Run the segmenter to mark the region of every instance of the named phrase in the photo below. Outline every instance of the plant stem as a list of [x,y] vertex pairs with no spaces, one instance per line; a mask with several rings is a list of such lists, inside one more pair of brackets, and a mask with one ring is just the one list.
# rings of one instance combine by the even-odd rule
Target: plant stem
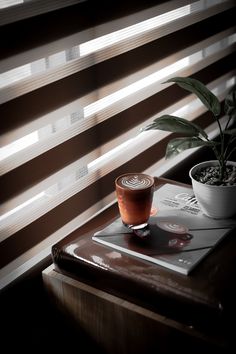
[[[220,169],[220,177],[219,177],[222,182],[223,178],[225,170],[226,165],[225,154],[225,147],[224,134],[222,130],[221,123],[220,125],[220,121],[216,116],[215,118],[216,120],[219,128],[220,134],[220,147],[221,147],[219,156],[218,161],[219,159]],[[227,123],[226,126],[228,123],[227,121]]]
[[227,123],[226,122],[225,130],[227,130],[229,124],[232,117],[233,116],[229,116]]

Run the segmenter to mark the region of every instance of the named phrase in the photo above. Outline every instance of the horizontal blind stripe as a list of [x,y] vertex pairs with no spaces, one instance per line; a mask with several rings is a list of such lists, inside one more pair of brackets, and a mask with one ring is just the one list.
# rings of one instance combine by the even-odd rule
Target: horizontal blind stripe
[[[98,131],[96,127],[73,139],[66,142],[55,149],[50,150],[47,154],[43,155],[23,166],[8,173],[0,178],[1,197],[3,201],[10,198],[36,183],[59,170],[68,164],[68,170],[73,163],[79,167],[91,162],[95,158],[108,151],[114,146],[118,145],[126,141],[129,137],[137,135],[140,127],[150,122],[152,118],[156,114],[167,107],[167,113],[174,103],[172,97],[177,99],[176,108],[184,104],[184,102],[178,100],[184,92],[172,85],[151,98],[114,117],[111,121],[107,121],[104,125],[99,125]],[[223,62],[213,66],[212,70],[212,75],[216,75],[225,70],[230,70],[229,61],[223,60]],[[235,70],[220,79],[220,81],[226,80],[229,76],[234,74]],[[198,79],[206,78],[206,73],[204,69],[201,75]],[[208,78],[214,80],[214,76]],[[56,174],[56,179],[60,175]],[[121,120],[124,124],[120,124]],[[14,183],[17,179],[18,183]]]
[[15,6],[0,8],[0,26],[12,23],[13,22],[21,20],[47,12],[63,8],[74,4],[79,3],[86,0],[46,0],[48,1],[43,0],[29,1],[14,5]]
[[[128,95],[121,100],[119,98],[116,103],[111,104],[106,108],[97,113],[92,114],[84,119],[80,119],[77,124],[72,125],[67,130],[51,135],[48,140],[43,140],[15,154],[11,156],[1,163],[0,175],[1,174],[5,173],[14,168],[43,153],[48,150],[80,133],[84,130],[89,128],[101,122],[143,100],[164,88],[160,84],[162,80],[157,77],[156,82],[138,91]],[[187,71],[184,69],[177,71],[176,73],[184,75],[191,75],[195,72],[203,67],[212,63],[220,59],[224,54],[224,56],[235,50],[236,43],[234,43],[224,50],[223,49],[213,55],[205,56],[205,58],[196,61],[196,64],[191,65],[191,67],[188,66]],[[149,75],[155,75],[155,70],[158,76],[158,69],[166,67],[166,62],[164,59],[159,65],[151,66],[149,73]],[[137,82],[143,78],[146,80],[147,70],[143,74],[142,70],[141,73],[132,77],[131,78]],[[186,54],[185,50],[184,53],[180,53],[166,60],[167,62],[180,59]],[[99,96],[105,93],[109,89],[102,89],[100,94],[100,90],[89,95],[93,97],[97,94]],[[119,83],[120,84],[109,85],[110,90],[117,88],[117,93],[123,82]],[[94,102],[91,106],[84,107],[84,115],[89,111],[90,107],[93,109]],[[226,34],[232,33],[233,29],[230,30],[222,33],[220,37]],[[173,65],[174,71],[178,67],[176,61]],[[165,75],[165,79],[174,75],[170,73]],[[83,107],[84,98],[79,100],[81,106]],[[191,55],[193,49],[191,47],[191,52],[186,55]],[[219,39],[218,34],[216,39]],[[193,50],[196,50],[195,45]],[[154,74],[150,73],[154,71]]]
[[[75,73],[79,70],[83,69],[94,63],[97,63],[115,55],[121,54],[121,52],[112,51],[108,50],[109,55],[101,58],[96,54],[96,59],[94,62],[94,55],[88,59],[88,66],[83,58],[69,62],[56,68],[51,70],[49,69],[45,71],[45,73],[32,75],[32,78],[27,79],[27,78],[2,88],[1,92],[0,103],[3,103],[14,98],[53,82]],[[160,37],[176,31],[190,24],[201,20],[222,10],[222,5],[226,9],[233,6],[233,2],[227,0],[226,3],[210,7],[210,8],[200,12],[200,16],[198,13],[189,14],[189,18],[185,18],[171,22],[170,25],[165,25],[161,28],[152,31],[156,32],[156,36],[148,36],[144,34],[140,37],[144,37],[144,41],[139,40],[136,39],[131,42],[128,40],[122,42],[121,47],[123,52],[136,47]],[[23,58],[29,58],[29,53],[23,53]],[[6,68],[6,61],[10,62],[8,57],[3,64]],[[20,58],[16,58],[20,62],[24,62]],[[46,57],[45,53],[44,56],[40,56],[39,59]],[[82,65],[80,68],[80,60]],[[15,58],[12,59],[15,63]],[[134,47],[130,44],[133,43]]]

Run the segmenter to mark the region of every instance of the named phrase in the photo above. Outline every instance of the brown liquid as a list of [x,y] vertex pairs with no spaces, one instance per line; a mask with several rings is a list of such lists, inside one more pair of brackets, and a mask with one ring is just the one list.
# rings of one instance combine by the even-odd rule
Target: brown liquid
[[150,214],[152,204],[154,188],[154,181],[153,177],[145,174],[137,173],[130,173],[118,177],[115,183],[119,209],[122,221],[129,226],[134,226],[144,224],[148,221]]

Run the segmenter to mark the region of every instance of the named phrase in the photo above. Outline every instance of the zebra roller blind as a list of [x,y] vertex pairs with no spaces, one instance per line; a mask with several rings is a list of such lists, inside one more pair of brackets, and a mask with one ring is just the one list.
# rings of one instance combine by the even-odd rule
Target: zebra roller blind
[[166,1],[107,2],[101,1],[95,6],[93,1],[48,1],[46,7],[44,1],[0,1],[0,16],[2,49],[0,56],[0,103],[1,121],[0,176],[1,205],[0,228],[0,284],[2,288],[49,256],[52,245],[115,201],[114,180],[117,175],[129,171],[144,171],[158,175],[167,170],[171,164],[178,163],[178,159],[168,162],[164,158],[166,145],[170,137],[169,133],[161,131],[150,131],[139,133],[141,128],[163,113],[178,115],[200,124],[214,135],[215,125],[200,101],[172,84],[162,84],[169,78],[175,76],[190,76],[203,81],[222,100],[235,81],[235,2],[214,0],[186,1],[182,0]]

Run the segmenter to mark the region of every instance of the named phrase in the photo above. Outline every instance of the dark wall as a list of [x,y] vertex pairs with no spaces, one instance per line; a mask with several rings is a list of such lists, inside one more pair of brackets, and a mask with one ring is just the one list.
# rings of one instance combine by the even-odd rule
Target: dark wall
[[1,353],[12,353],[16,352],[25,353],[48,353],[52,350],[52,353],[67,353],[71,350],[77,353],[83,352],[85,347],[87,353],[96,350],[96,353],[102,354],[97,347],[81,328],[75,325],[70,318],[69,319],[62,309],[57,308],[44,288],[41,274],[43,269],[50,264],[45,264],[45,267],[42,266],[32,273],[2,291],[0,295],[1,343]]

